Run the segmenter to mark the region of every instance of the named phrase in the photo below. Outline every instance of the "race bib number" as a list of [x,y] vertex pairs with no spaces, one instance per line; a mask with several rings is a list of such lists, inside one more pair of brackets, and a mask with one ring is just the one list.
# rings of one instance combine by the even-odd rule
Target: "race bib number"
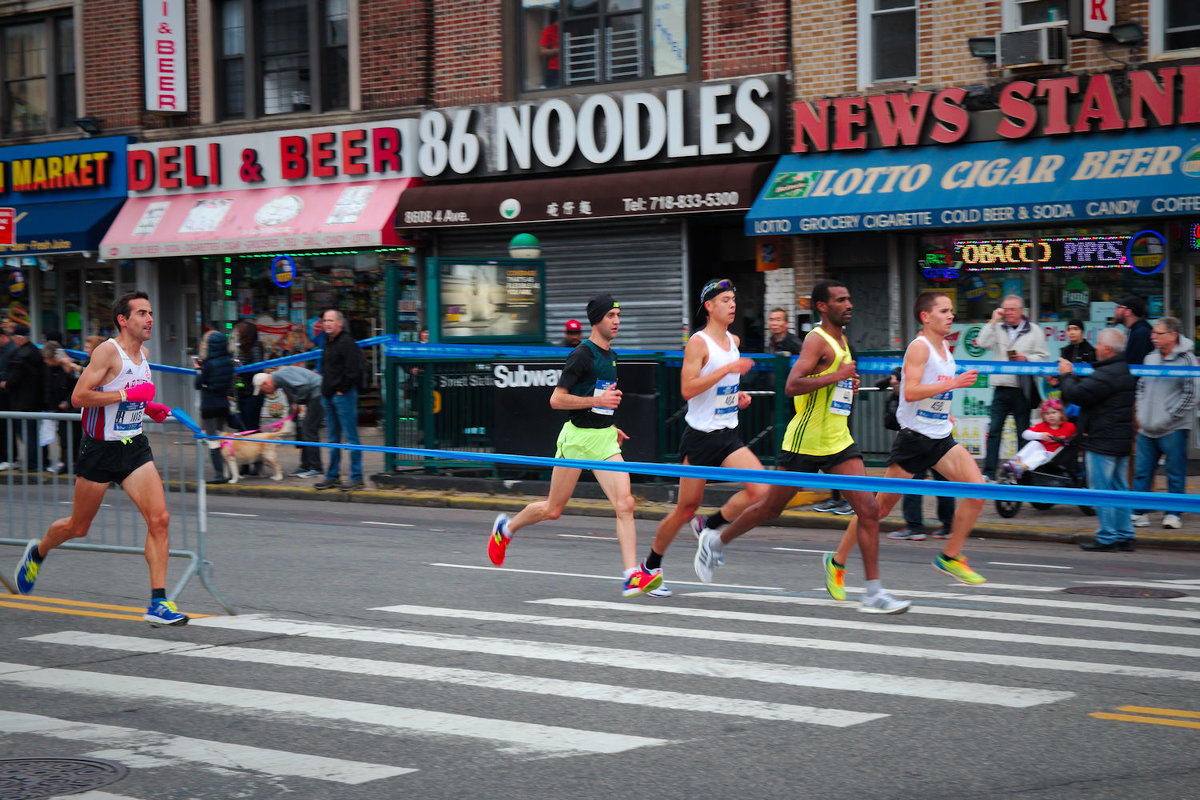
[[113,430],[119,434],[126,433],[134,435],[141,432],[145,404],[126,401],[120,401],[115,412]]
[[846,379],[837,382],[834,386],[831,396],[829,409],[830,413],[845,416],[851,415],[854,396],[853,391],[853,379]]
[[[614,381],[597,380],[595,384],[593,396],[598,397],[602,395],[606,390],[615,386],[616,382]],[[590,410],[594,413],[602,415],[614,415],[615,409],[611,408],[606,408],[595,406]]]
[[946,421],[949,417],[952,398],[952,392],[944,392],[920,401],[917,406],[916,413],[918,418],[934,422]]
[[716,386],[715,413],[718,416],[730,414],[736,414],[738,407],[739,384],[730,384]]

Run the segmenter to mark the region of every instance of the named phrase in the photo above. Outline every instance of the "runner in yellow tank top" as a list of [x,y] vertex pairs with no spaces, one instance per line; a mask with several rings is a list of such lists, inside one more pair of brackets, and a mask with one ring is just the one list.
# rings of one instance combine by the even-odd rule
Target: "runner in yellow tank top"
[[[847,420],[851,411],[858,380],[854,361],[850,358],[843,327],[852,319],[853,306],[848,288],[839,281],[823,280],[814,285],[810,306],[821,314],[821,325],[805,338],[801,352],[788,374],[784,392],[794,398],[795,416],[787,429],[778,460],[778,468],[794,472],[865,476],[863,459],[848,430]],[[892,614],[905,612],[911,603],[893,598],[883,587],[878,568],[878,532],[879,508],[871,492],[843,489],[843,495],[856,514],[855,540],[862,554],[867,587],[859,610],[869,613]],[[723,546],[745,532],[778,517],[800,487],[793,485],[770,485],[764,498],[745,509],[718,537],[704,537],[695,564],[697,575],[703,582],[711,582],[713,568],[721,564]]]
[[[795,414],[787,426],[782,446],[787,451],[804,455],[825,456],[841,452],[855,443],[848,429],[848,417],[853,399],[853,380],[848,379],[829,384],[809,393],[796,395],[793,400]],[[818,379],[836,373],[843,363],[852,360],[844,334],[836,338],[820,327],[816,327],[811,333],[821,336],[828,344],[833,353],[833,359],[825,369],[808,377]]]

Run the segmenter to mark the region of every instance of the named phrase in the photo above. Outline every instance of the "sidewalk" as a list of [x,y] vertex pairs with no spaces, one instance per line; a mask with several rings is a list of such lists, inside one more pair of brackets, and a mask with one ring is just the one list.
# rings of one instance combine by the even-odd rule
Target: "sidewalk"
[[[209,494],[259,496],[280,499],[301,499],[461,508],[516,512],[531,500],[543,498],[549,483],[541,481],[500,480],[464,474],[428,475],[417,469],[383,474],[384,453],[363,452],[363,470],[371,489],[353,492],[317,491],[312,487],[316,480],[285,477],[280,483],[263,478],[244,477],[238,484],[207,487]],[[1017,516],[1007,519],[998,515],[993,502],[986,503],[972,534],[977,537],[1048,541],[1069,544],[1089,539],[1095,531],[1095,516],[1085,516],[1076,506],[1055,506],[1040,510],[1023,503]],[[1183,530],[1163,530],[1159,513],[1151,514],[1152,525],[1135,529],[1138,546],[1149,547],[1200,550],[1200,515],[1185,515]],[[849,517],[809,511],[811,504],[827,498],[827,492],[799,492],[795,503],[773,525],[785,527],[845,529]],[[668,514],[673,504],[676,488],[674,482],[634,483],[638,519],[657,520]],[[584,478],[566,513],[593,516],[611,516],[612,510],[597,484]],[[734,484],[709,484],[703,509],[714,509],[739,488]],[[364,427],[359,429],[362,445],[382,446],[382,430]],[[880,524],[883,532],[905,527],[899,506]],[[285,475],[298,465],[298,454],[285,447],[279,456]],[[938,528],[932,497],[925,498],[926,528]],[[1200,475],[1188,475],[1188,494],[1200,494]],[[870,475],[883,476],[884,468],[867,468]],[[347,455],[343,452],[342,477],[347,477]]]

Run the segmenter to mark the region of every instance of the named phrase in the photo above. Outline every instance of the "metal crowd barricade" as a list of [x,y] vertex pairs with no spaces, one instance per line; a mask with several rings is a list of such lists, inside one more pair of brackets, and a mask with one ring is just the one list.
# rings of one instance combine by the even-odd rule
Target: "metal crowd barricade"
[[[73,435],[82,428],[80,413],[48,413],[0,412],[0,424],[7,447],[0,459],[10,464],[0,475],[0,493],[5,499],[9,513],[0,520],[0,545],[24,546],[31,539],[40,538],[54,520],[69,515],[74,489],[75,449]],[[147,421],[144,431],[150,437],[155,465],[163,479],[171,519],[169,557],[187,560],[184,571],[168,594],[168,599],[175,600],[194,576],[229,615],[236,613],[212,584],[213,563],[207,557],[207,514],[204,478],[205,460],[204,442],[195,442],[190,431],[173,416],[161,425]],[[142,514],[119,487],[110,487],[86,537],[63,544],[61,549],[109,553],[143,555],[146,527]],[[62,454],[62,469],[50,471],[58,459],[47,457],[46,448],[36,447],[29,462],[25,438],[40,427],[43,421],[66,424],[67,446],[55,445],[52,449]],[[0,581],[10,593],[15,593],[4,571]],[[185,415],[178,408],[172,414]]]

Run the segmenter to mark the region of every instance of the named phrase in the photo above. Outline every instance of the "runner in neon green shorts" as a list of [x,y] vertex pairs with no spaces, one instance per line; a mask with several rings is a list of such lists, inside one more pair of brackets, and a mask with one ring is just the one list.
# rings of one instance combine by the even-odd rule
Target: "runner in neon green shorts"
[[[550,401],[551,409],[568,411],[570,416],[558,438],[556,458],[602,461],[621,461],[620,444],[626,436],[614,425],[613,416],[621,401],[621,392],[617,387],[616,355],[611,349],[611,343],[617,334],[620,322],[620,305],[607,293],[591,298],[586,308],[592,334],[570,353]],[[662,584],[661,569],[650,571],[636,560],[636,532],[633,514],[634,505],[628,472],[595,471],[596,479],[613,505],[616,515],[616,532],[624,568],[623,595],[628,597],[651,592]],[[523,527],[561,516],[582,472],[580,467],[562,466],[553,468],[549,495],[546,499],[529,504],[511,520],[502,513],[495,518],[488,544],[488,555],[493,564],[501,566],[513,535]]]

